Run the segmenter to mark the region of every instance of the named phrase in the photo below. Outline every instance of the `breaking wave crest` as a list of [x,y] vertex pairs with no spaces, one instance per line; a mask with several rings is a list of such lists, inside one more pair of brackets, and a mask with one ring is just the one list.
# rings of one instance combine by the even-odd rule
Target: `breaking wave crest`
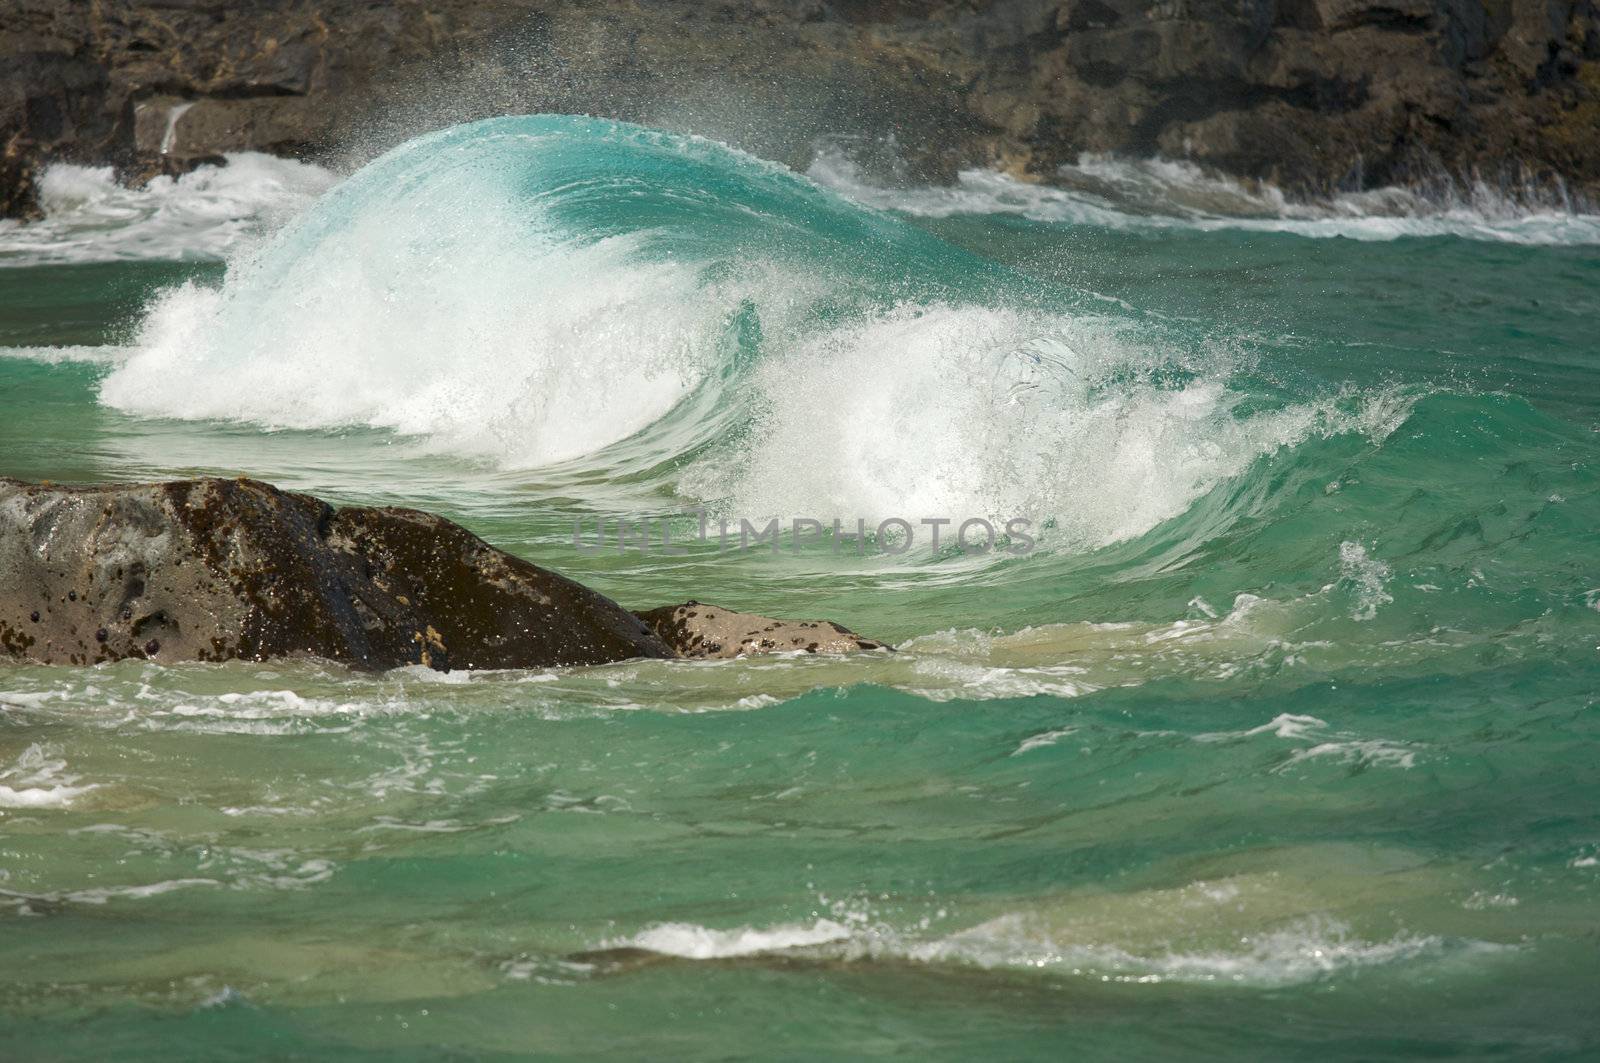
[[1330,394],[1318,402],[1248,400],[1233,378],[1251,367],[1247,349],[1094,295],[1023,276],[779,167],[710,141],[593,119],[541,116],[492,120],[433,133],[396,149],[345,181],[258,251],[235,259],[219,289],[191,283],[163,294],[147,312],[130,357],[103,380],[101,401],[129,413],[316,430],[372,427],[404,434],[426,449],[499,469],[625,467],[648,471],[663,492],[744,515],[1029,517],[1070,547],[1093,547],[1142,534],[1262,457],[1314,438],[1360,432],[1379,440],[1406,416],[1411,398],[1394,391]]

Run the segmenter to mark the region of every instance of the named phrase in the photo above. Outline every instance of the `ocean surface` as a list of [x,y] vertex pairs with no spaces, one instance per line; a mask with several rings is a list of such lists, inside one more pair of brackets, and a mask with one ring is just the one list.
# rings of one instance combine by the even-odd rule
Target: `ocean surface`
[[[834,145],[802,175],[701,139],[587,119],[533,116],[431,132],[348,175],[252,154],[132,193],[92,167],[52,168],[42,224],[0,223],[0,475],[62,481],[247,474],[337,501],[417,505],[640,609],[693,598],[777,616],[826,617],[897,644],[899,652],[515,672],[355,674],[323,661],[75,668],[0,665],[0,1056],[8,1060],[916,1058],[1595,1059],[1600,1046],[1600,217],[1463,188],[1439,199],[1379,191],[1306,206],[1167,163],[1084,158],[1047,188],[976,170],[941,190],[875,183]],[[703,510],[713,535],[679,549],[592,549],[596,527],[648,519],[692,540]],[[776,517],[780,549],[722,549],[715,526]]]

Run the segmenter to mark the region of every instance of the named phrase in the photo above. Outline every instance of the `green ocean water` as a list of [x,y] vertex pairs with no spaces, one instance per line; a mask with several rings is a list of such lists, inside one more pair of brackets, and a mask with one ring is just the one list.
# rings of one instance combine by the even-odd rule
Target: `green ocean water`
[[[130,194],[93,170],[53,171],[44,227],[0,229],[0,475],[62,481],[247,474],[337,501],[419,505],[638,608],[695,598],[778,616],[827,617],[898,645],[896,654],[627,664],[550,672],[355,674],[323,661],[60,668],[0,663],[0,1059],[993,1058],[1584,1059],[1600,1052],[1600,223],[1591,217],[1350,200],[1304,211],[1179,171],[1086,165],[1059,191],[972,173],[952,190],[884,190],[837,162],[797,175],[710,142],[589,120],[542,117],[457,127],[401,147],[348,179],[258,157]],[[598,522],[650,518],[691,536],[701,506],[715,519],[908,520],[919,532],[903,553],[786,539],[777,550],[587,550]],[[1028,520],[1034,549],[962,552],[949,530],[967,518]],[[951,519],[942,550],[929,549],[922,520]]]

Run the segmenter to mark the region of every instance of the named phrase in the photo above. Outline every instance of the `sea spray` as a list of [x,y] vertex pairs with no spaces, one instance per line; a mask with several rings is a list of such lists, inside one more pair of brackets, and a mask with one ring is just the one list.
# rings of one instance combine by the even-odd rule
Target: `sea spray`
[[562,467],[575,476],[662,475],[675,498],[764,524],[782,514],[882,524],[940,513],[999,529],[1020,514],[1052,549],[1083,550],[1133,538],[1185,511],[1198,497],[1284,447],[1353,431],[1381,438],[1409,401],[1385,391],[1245,402],[1235,381],[1256,359],[1248,344],[1190,328],[1064,285],[1042,283],[828,191],[789,171],[708,141],[591,119],[546,116],[492,120],[428,135],[392,151],[344,182],[262,248],[234,259],[220,289],[190,282],[156,299],[139,328],[132,355],[100,384],[101,402],[129,414],[252,423],[274,429],[382,428],[408,437],[420,450],[510,470]]

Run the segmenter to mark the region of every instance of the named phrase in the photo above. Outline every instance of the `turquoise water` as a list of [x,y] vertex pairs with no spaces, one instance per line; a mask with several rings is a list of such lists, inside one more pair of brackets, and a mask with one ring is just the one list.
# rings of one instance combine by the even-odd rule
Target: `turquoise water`
[[[46,228],[0,231],[0,474],[61,481],[245,473],[344,502],[394,502],[440,510],[501,545],[642,608],[692,597],[776,615],[827,616],[901,646],[893,656],[636,663],[552,672],[355,675],[326,662],[0,669],[0,1055],[17,1059],[556,1058],[1588,1058],[1600,1051],[1600,682],[1600,226],[1594,219],[1362,201],[1299,209],[1172,168],[1083,166],[1063,192],[974,172],[953,190],[876,189],[835,159],[801,176],[712,143],[587,119],[513,118],[429,134],[344,179],[257,158],[132,194],[83,169],[53,172]],[[903,554],[810,542],[773,551],[580,551],[573,522],[652,517],[690,535],[700,506],[714,520],[1027,519],[1033,550],[929,550],[923,526]]]

